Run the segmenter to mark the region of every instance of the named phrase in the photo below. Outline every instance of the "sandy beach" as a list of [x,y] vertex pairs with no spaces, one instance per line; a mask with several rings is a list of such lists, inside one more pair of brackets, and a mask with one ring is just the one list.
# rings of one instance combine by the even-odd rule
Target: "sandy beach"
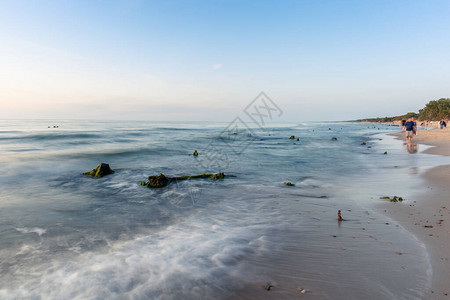
[[[399,205],[395,206],[383,204],[382,211],[388,216],[399,222],[405,228],[412,233],[425,244],[430,255],[433,270],[432,277],[432,289],[428,299],[446,299],[450,298],[450,287],[449,283],[450,273],[450,201],[449,193],[450,171],[450,165],[443,165],[432,169],[423,174],[424,184],[424,193],[416,195],[415,199],[409,199],[409,205]],[[450,131],[447,127],[446,129],[420,130],[414,138],[414,142],[427,145],[435,146],[424,151],[424,153],[449,156],[450,154]],[[393,134],[400,139],[404,139],[404,133]]]

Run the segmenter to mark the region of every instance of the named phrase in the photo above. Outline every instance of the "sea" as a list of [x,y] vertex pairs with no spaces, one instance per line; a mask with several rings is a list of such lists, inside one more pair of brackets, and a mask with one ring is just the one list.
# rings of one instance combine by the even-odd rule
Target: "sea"
[[[422,299],[430,293],[432,271],[426,246],[395,221],[377,212],[376,206],[388,201],[379,197],[398,195],[406,200],[391,205],[410,205],[409,198],[422,190],[420,174],[441,163],[440,157],[421,153],[427,146],[409,145],[386,134],[400,131],[399,127],[377,124],[338,122],[272,123],[262,127],[252,123],[46,120],[0,120],[0,299],[341,299]],[[173,182],[166,187],[153,189],[139,184],[150,176],[162,173],[167,177],[212,173],[231,175],[219,180],[205,178]],[[115,173],[100,178],[81,174],[92,169],[101,163],[108,163]],[[337,222],[338,209],[345,221]]]

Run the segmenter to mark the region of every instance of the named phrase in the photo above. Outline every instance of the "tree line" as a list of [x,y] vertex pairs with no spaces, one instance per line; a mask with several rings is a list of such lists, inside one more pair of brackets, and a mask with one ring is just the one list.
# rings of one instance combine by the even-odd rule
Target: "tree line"
[[427,103],[424,108],[420,109],[418,113],[410,112],[404,115],[391,117],[372,118],[356,120],[356,121],[361,122],[390,122],[404,120],[413,117],[419,120],[426,121],[424,120],[433,121],[445,119],[450,119],[450,98],[441,98],[438,100],[432,100]]

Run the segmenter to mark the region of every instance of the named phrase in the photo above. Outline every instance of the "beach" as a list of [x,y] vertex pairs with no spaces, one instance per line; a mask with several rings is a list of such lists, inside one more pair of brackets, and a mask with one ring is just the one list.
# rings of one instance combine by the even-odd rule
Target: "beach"
[[[446,256],[433,255],[433,244],[409,227],[408,207],[418,208],[420,172],[440,164],[440,156],[407,152],[404,144],[386,133],[396,133],[399,128],[386,125],[336,122],[275,124],[263,132],[254,124],[252,132],[241,130],[229,133],[226,123],[215,123],[58,121],[58,127],[49,127],[47,120],[0,122],[1,161],[0,192],[0,299],[71,299],[75,298],[108,299],[134,298],[142,299],[291,299],[299,297],[311,299],[425,299],[433,292],[444,295],[445,268],[439,269],[439,261],[430,263],[430,255],[438,260]],[[151,175],[181,176],[218,172],[235,176],[219,180],[199,179],[174,182],[163,188],[152,189],[139,184]],[[100,179],[81,174],[94,168],[101,162],[107,163],[115,172]],[[377,206],[388,201],[379,198],[394,195],[406,197],[403,203],[388,203],[379,212]],[[213,149],[221,156],[206,155]],[[339,209],[345,221],[337,221]],[[437,230],[415,226],[425,232]],[[439,278],[443,279],[441,289],[436,286]],[[440,222],[430,217],[429,222]]]
[[[450,181],[450,165],[443,165],[431,169],[422,174],[423,182],[423,192],[412,196],[407,205],[396,205],[382,204],[382,211],[388,216],[399,222],[404,227],[424,242],[430,255],[433,272],[432,273],[432,287],[428,299],[448,299],[450,296],[450,287],[449,283],[450,273],[450,193],[449,185]],[[424,153],[446,156],[450,156],[450,132],[449,128],[441,129],[436,128],[431,130],[419,130],[418,135],[414,137],[414,143],[432,146],[424,151]],[[394,134],[399,139],[404,139],[405,134],[403,132]]]

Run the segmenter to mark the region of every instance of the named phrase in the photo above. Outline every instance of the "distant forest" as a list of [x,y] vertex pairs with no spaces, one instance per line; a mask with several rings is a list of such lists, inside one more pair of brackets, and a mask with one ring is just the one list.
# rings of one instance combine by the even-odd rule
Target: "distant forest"
[[443,119],[450,119],[450,98],[442,98],[438,100],[432,100],[427,103],[423,109],[420,109],[418,113],[412,112],[400,116],[388,117],[372,118],[356,120],[358,122],[390,122],[403,120],[412,117],[422,121],[437,121]]

